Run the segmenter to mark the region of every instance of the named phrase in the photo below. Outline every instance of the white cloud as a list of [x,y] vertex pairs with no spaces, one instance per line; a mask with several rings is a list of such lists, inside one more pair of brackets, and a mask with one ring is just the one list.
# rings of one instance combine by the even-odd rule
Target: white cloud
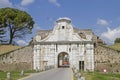
[[14,7],[18,9],[23,11],[27,11],[28,9],[26,7],[22,6],[19,4],[15,4]]
[[34,2],[34,0],[22,0],[21,3],[22,6],[26,6]]
[[0,8],[7,7],[12,7],[12,3],[8,0],[0,0]]
[[32,34],[35,35],[38,30],[42,30],[42,28],[37,24],[35,24],[33,29],[32,30]]
[[58,7],[62,6],[57,2],[59,1],[56,0],[49,0],[49,2],[57,6]]
[[116,29],[111,29],[108,27],[106,32],[105,32],[101,34],[101,38],[107,43],[109,44],[113,44],[115,39],[118,38],[120,38],[120,27],[114,28]]
[[109,24],[110,23],[106,20],[102,19],[98,19],[97,22],[98,25],[103,26],[108,26]]
[[21,46],[24,46],[28,44],[26,41],[22,40],[18,40],[17,43],[18,44]]
[[37,24],[35,24],[34,27],[35,30],[40,30],[42,28]]

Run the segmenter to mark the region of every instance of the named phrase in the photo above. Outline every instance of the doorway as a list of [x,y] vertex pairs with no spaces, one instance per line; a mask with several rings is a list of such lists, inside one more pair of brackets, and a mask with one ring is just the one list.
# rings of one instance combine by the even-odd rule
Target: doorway
[[79,61],[79,70],[85,71],[84,70],[84,61]]
[[69,66],[69,57],[68,53],[64,52],[61,52],[58,56],[58,68],[68,68]]

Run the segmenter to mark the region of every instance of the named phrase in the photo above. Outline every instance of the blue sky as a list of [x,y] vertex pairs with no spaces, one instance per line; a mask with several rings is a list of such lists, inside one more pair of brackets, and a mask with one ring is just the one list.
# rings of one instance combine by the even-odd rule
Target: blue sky
[[56,20],[61,17],[67,17],[71,18],[72,22],[72,24],[76,27],[80,29],[92,29],[95,34],[97,35],[107,43],[109,44],[113,44],[115,38],[120,37],[120,0],[0,0],[0,8],[7,7],[13,7],[18,9],[23,10],[29,13],[33,18],[35,22],[35,24],[32,35],[27,35],[26,38],[22,39],[19,39],[18,42],[20,44],[27,44],[38,29],[52,29]]

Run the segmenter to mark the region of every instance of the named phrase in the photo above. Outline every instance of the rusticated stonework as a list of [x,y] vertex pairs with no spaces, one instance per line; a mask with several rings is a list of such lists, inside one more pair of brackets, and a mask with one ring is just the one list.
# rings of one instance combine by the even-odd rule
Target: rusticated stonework
[[76,67],[78,69],[82,69],[86,71],[87,70],[94,71],[94,42],[96,41],[96,37],[93,33],[92,30],[88,29],[83,30],[75,28],[71,23],[71,21],[70,19],[65,17],[66,18],[59,18],[56,22],[53,29],[51,30],[41,30],[37,32],[36,37],[35,35],[33,42],[34,40],[34,54],[33,61],[34,65],[33,68],[35,69],[39,69],[43,70],[45,67],[46,66],[63,67]]
[[105,68],[107,71],[108,72],[120,72],[120,51],[119,51],[106,47],[102,45],[97,45],[95,49],[95,70],[103,71]]

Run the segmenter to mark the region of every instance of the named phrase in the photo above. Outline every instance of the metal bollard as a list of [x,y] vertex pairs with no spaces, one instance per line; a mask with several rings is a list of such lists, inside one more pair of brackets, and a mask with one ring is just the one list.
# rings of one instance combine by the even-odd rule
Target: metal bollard
[[7,80],[11,80],[11,75],[9,71],[7,74]]

